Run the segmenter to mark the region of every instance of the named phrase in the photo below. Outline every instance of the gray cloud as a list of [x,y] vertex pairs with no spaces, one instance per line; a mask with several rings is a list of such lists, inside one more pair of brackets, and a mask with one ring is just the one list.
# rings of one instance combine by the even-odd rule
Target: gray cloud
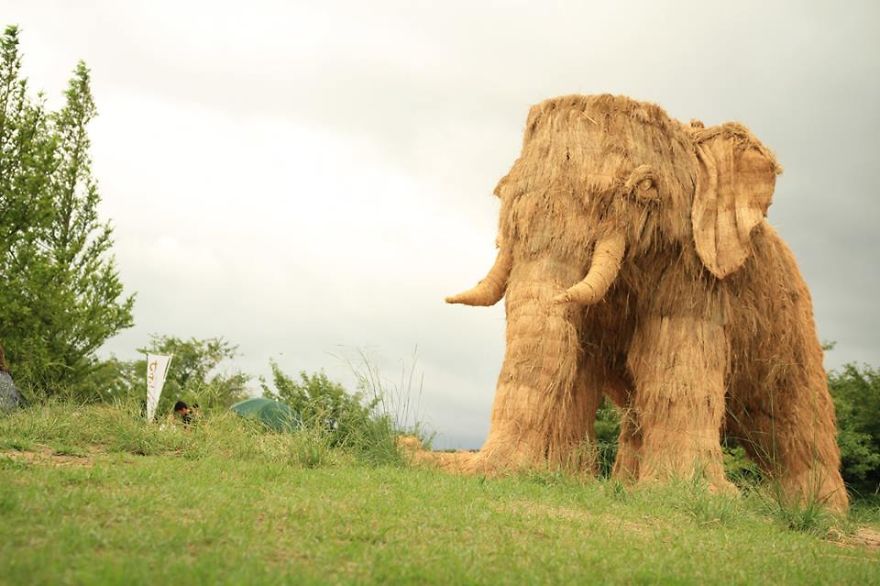
[[331,375],[351,381],[347,365],[333,356],[366,346],[389,373],[395,373],[417,345],[424,375],[422,414],[442,435],[443,445],[477,445],[486,430],[493,389],[503,350],[503,311],[443,306],[442,296],[476,281],[492,261],[497,207],[490,190],[516,157],[528,105],[563,93],[622,93],[661,104],[676,118],[745,122],[778,156],[787,169],[779,181],[770,218],[790,244],[812,289],[820,337],[839,342],[826,361],[832,367],[851,360],[878,363],[880,321],[873,295],[880,283],[876,259],[880,180],[873,170],[880,148],[880,45],[873,30],[880,8],[876,3],[790,2],[637,2],[600,5],[569,2],[333,2],[310,6],[279,2],[4,2],[3,17],[22,26],[26,71],[55,101],[77,57],[93,67],[94,90],[101,113],[92,130],[96,171],[101,182],[105,213],[115,221],[119,266],[130,289],[138,291],[137,326],[109,343],[107,350],[126,357],[153,332],[200,336],[223,335],[240,344],[244,369],[261,373],[274,355],[287,370],[326,368]]

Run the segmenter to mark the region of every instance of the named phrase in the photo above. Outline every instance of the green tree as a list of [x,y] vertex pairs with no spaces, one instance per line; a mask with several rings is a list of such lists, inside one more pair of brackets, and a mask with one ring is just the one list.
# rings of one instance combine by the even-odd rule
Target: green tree
[[22,77],[18,28],[8,26],[0,43],[0,227],[0,269],[5,281],[0,294],[0,338],[17,381],[30,397],[66,394],[87,398],[95,393],[90,381],[102,367],[94,353],[109,338],[132,324],[133,296],[125,297],[112,254],[112,228],[98,219],[97,208],[101,198],[91,172],[87,126],[96,115],[88,68],[80,61],[65,93],[65,105],[57,112],[47,114],[42,96],[30,100],[26,78]]

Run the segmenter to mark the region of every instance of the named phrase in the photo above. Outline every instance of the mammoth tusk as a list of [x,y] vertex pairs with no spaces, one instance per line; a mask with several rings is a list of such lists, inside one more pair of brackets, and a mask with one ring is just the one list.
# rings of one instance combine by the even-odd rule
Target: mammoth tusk
[[590,268],[583,280],[569,288],[552,300],[556,303],[574,302],[585,305],[594,304],[602,299],[616,278],[619,272],[625,248],[625,239],[619,232],[600,240],[596,243]]
[[484,279],[479,282],[477,286],[456,295],[446,297],[445,302],[453,304],[462,304],[474,306],[490,306],[496,304],[504,295],[512,265],[512,258],[510,252],[504,247],[500,247],[494,264]]

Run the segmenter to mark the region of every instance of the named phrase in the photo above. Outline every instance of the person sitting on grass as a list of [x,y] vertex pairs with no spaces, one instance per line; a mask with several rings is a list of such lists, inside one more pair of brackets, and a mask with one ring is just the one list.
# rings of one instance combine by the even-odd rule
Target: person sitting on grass
[[174,406],[174,415],[180,418],[180,419],[186,427],[192,422],[192,411],[188,405],[183,401],[177,401]]

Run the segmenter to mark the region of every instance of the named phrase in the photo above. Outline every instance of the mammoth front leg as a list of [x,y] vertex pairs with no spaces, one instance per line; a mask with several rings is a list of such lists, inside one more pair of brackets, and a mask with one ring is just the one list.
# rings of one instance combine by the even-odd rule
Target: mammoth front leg
[[635,414],[641,427],[641,446],[638,470],[640,482],[672,478],[690,478],[696,475],[704,476],[714,490],[735,491],[734,486],[725,480],[720,443],[720,431],[724,415],[725,376],[727,369],[727,341],[721,323],[688,316],[666,317],[654,316],[641,323],[636,332],[629,352],[628,363],[635,386],[634,404]]
[[[591,383],[585,369],[579,345],[580,309],[570,305],[552,304],[551,300],[562,286],[549,279],[512,279],[507,292],[507,344],[494,402],[489,435],[483,447],[470,463],[473,472],[487,472],[533,468],[553,468],[582,469],[590,465],[585,460],[590,456],[580,449],[595,437],[593,428],[600,390]],[[521,274],[528,275],[527,267],[523,267]]]

